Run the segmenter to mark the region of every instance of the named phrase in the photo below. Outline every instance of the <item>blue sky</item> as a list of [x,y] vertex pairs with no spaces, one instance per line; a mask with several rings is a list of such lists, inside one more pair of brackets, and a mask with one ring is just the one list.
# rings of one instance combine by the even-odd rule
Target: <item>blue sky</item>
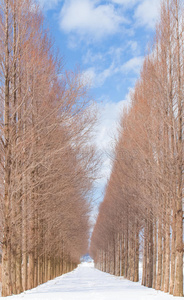
[[[101,0],[38,0],[40,4],[44,9],[46,20],[56,44],[64,58],[66,69],[74,69],[76,65],[79,65],[84,79],[91,84],[91,93],[98,104],[100,115],[95,142],[99,149],[108,153],[112,143],[111,139],[115,131],[119,114],[122,109],[129,101],[129,92],[134,86],[135,82],[138,77],[143,60],[143,58],[147,51],[147,45],[153,38],[156,19],[158,20],[160,0],[111,0],[107,1]],[[99,188],[97,194],[100,194],[104,187],[106,180],[110,173],[110,161],[109,157],[104,155],[104,161],[99,182]]]

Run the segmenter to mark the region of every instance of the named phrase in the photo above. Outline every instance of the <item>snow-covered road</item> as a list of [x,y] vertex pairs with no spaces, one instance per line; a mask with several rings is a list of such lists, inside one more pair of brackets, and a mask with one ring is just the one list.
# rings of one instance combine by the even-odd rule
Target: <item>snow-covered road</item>
[[138,283],[133,283],[129,281],[122,278],[116,277],[99,271],[94,268],[92,263],[82,263],[77,269],[71,272],[46,283],[32,290],[28,291],[16,296],[7,297],[5,298],[13,300],[17,299],[34,300],[153,300],[151,299],[158,300],[180,299],[182,298],[172,296],[159,291],[159,292],[152,289],[145,288]]

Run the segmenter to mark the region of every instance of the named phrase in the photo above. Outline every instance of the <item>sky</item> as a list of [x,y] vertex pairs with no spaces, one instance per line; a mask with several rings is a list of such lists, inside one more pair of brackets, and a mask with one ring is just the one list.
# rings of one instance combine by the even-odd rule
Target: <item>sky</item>
[[155,29],[155,25],[159,15],[160,0],[111,0],[107,1],[103,0],[37,0],[43,9],[46,23],[49,27],[55,43],[64,59],[66,69],[75,69],[78,65],[82,73],[82,77],[90,86],[90,92],[96,102],[100,116],[96,133],[95,142],[98,149],[103,152],[104,159],[101,170],[101,176],[97,183],[96,194],[97,201],[102,200],[104,188],[111,169],[111,161],[109,153],[113,142],[112,137],[116,132],[119,116],[124,106],[129,105],[129,92],[132,90],[139,75],[144,56],[146,55],[149,43],[153,40]]

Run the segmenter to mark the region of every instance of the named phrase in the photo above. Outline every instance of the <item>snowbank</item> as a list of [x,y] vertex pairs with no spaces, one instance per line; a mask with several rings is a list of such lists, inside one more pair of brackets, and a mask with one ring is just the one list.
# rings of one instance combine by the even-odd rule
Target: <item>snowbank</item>
[[165,293],[144,287],[139,283],[134,283],[130,281],[126,280],[121,277],[116,277],[100,271],[95,269],[93,263],[84,262],[79,265],[78,268],[71,272],[46,283],[34,289],[28,291],[16,296],[6,297],[7,300],[11,299],[12,300],[20,299],[31,300],[153,300],[167,300],[171,299],[176,300],[181,300],[181,298],[172,296]]

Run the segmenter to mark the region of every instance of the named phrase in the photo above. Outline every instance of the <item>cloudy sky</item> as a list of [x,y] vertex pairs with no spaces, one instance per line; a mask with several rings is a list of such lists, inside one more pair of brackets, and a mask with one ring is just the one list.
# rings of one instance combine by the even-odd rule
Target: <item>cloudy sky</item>
[[[155,23],[158,17],[160,0],[111,0],[107,1],[103,0],[38,0],[43,8],[47,23],[55,40],[57,46],[64,57],[65,63],[65,67],[69,69],[74,69],[76,65],[79,65],[84,77],[91,83],[91,92],[98,105],[101,115],[97,133],[96,142],[99,149],[104,150],[108,152],[112,143],[111,138],[117,123],[119,113],[124,105],[128,102],[128,96],[130,89],[132,89],[139,74],[144,55],[146,54],[148,42],[153,39]],[[99,189],[97,194],[100,195],[110,171],[110,160],[106,156],[102,170],[102,177],[99,181]]]

